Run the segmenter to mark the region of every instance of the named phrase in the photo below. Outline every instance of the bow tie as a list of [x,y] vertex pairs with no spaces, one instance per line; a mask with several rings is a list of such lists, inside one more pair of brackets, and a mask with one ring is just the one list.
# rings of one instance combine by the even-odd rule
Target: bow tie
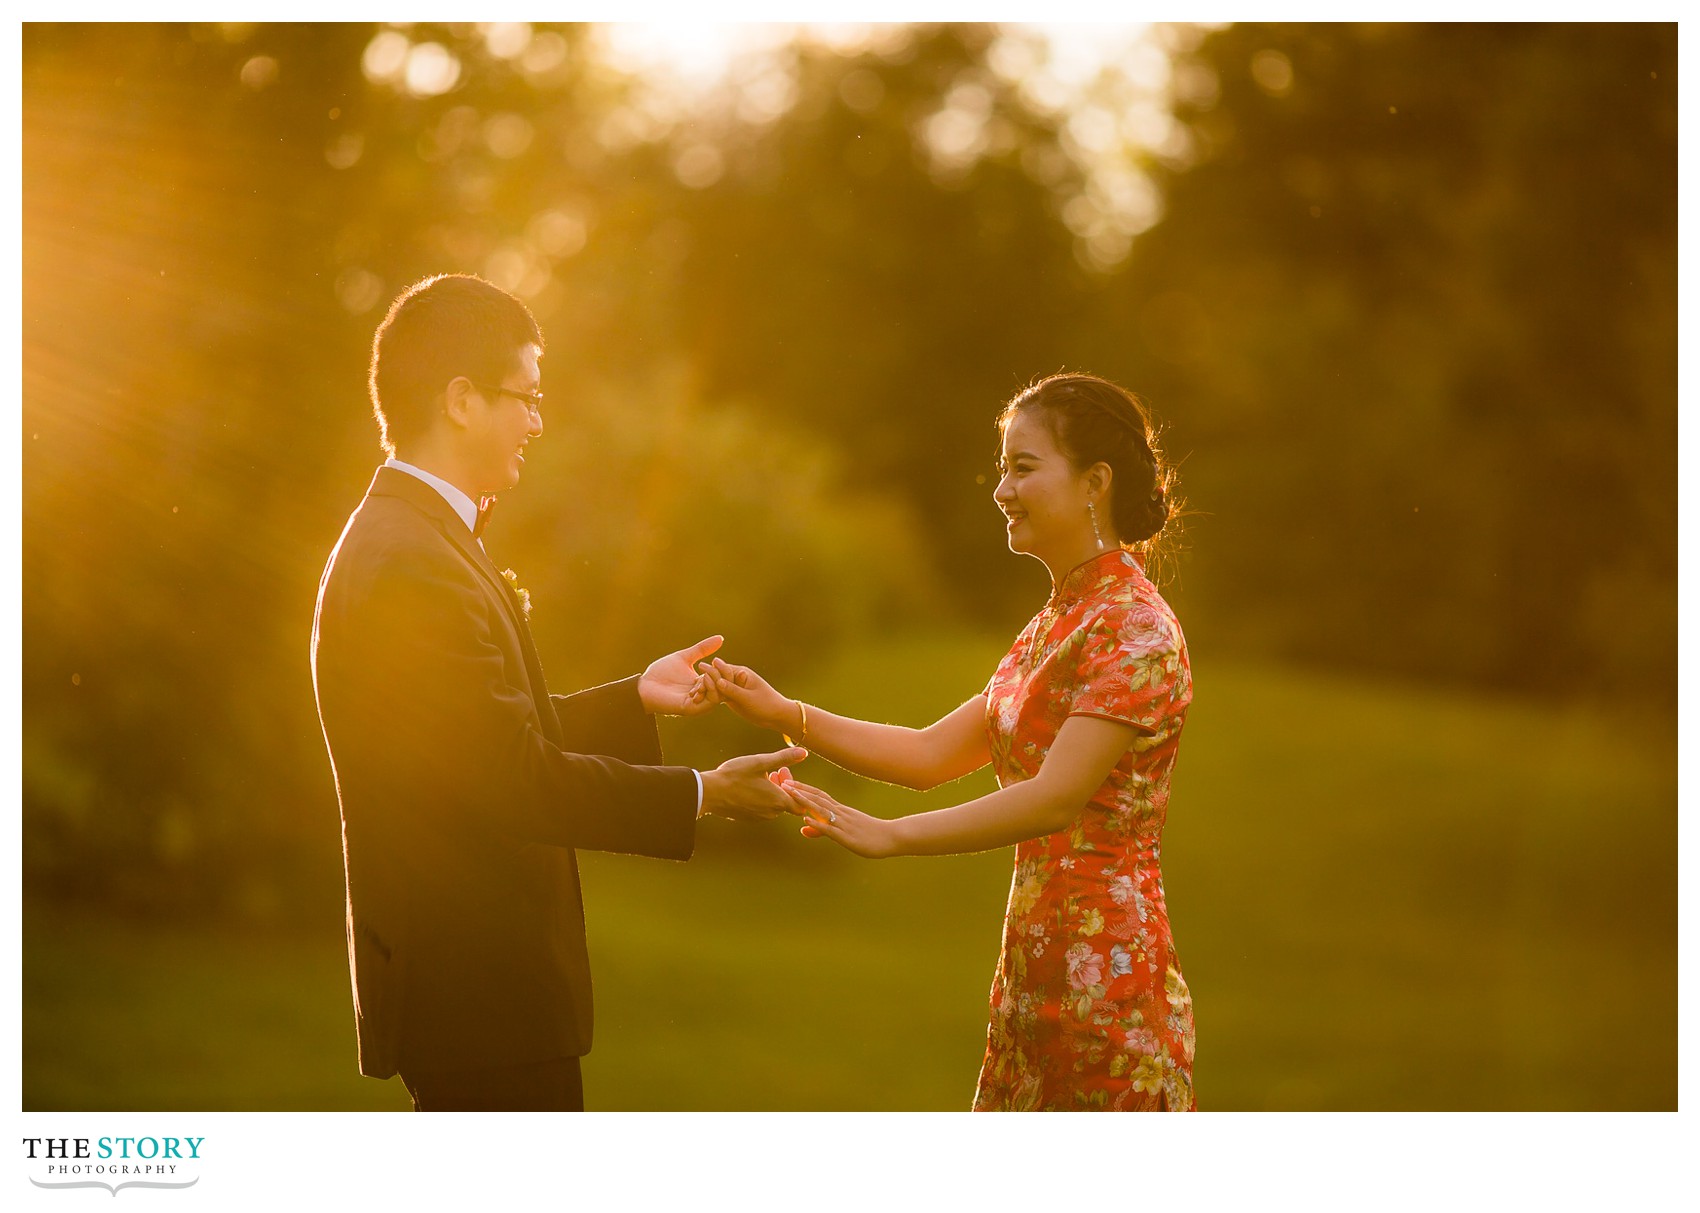
[[480,498],[477,514],[472,533],[475,540],[479,540],[484,532],[488,523],[489,518],[494,509],[497,498],[491,494]]

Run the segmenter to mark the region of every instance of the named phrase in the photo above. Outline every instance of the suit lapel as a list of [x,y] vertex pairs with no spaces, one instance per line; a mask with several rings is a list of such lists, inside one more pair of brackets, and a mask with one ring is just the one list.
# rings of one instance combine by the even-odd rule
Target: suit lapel
[[527,621],[512,586],[497,570],[482,546],[473,537],[464,522],[437,490],[414,476],[395,468],[379,467],[368,495],[393,496],[409,502],[427,516],[437,528],[490,585],[504,606],[520,640],[522,658],[532,685],[534,705],[546,735],[559,744],[561,733]]
[[394,468],[379,467],[369,491],[371,495],[398,497],[417,507],[479,572],[497,593],[519,632],[524,630],[524,620],[510,586],[497,570],[480,544],[472,538],[469,530],[447,501],[432,487],[414,476]]

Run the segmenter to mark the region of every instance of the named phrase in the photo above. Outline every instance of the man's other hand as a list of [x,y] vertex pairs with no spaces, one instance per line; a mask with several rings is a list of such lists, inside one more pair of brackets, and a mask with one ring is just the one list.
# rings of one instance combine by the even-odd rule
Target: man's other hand
[[713,770],[702,773],[703,792],[702,815],[714,814],[736,820],[768,820],[785,813],[804,815],[804,809],[769,776],[807,758],[807,751],[797,746],[772,753],[740,756],[730,759]]

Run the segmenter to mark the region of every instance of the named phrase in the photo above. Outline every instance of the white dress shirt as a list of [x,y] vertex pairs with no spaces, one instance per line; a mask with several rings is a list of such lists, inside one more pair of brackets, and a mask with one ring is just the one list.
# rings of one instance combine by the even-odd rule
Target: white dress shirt
[[397,469],[416,477],[432,487],[445,499],[470,530],[474,529],[479,506],[462,491],[447,481],[425,470],[392,457],[386,460],[383,466]]

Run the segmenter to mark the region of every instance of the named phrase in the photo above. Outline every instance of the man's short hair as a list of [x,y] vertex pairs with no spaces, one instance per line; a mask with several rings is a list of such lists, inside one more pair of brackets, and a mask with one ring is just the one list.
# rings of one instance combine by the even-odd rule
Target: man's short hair
[[517,368],[519,355],[528,343],[543,348],[542,332],[524,302],[479,277],[463,274],[431,275],[407,288],[395,299],[374,335],[369,376],[369,390],[383,448],[392,457],[426,433],[435,419],[446,385],[459,375],[478,383],[498,384]]

